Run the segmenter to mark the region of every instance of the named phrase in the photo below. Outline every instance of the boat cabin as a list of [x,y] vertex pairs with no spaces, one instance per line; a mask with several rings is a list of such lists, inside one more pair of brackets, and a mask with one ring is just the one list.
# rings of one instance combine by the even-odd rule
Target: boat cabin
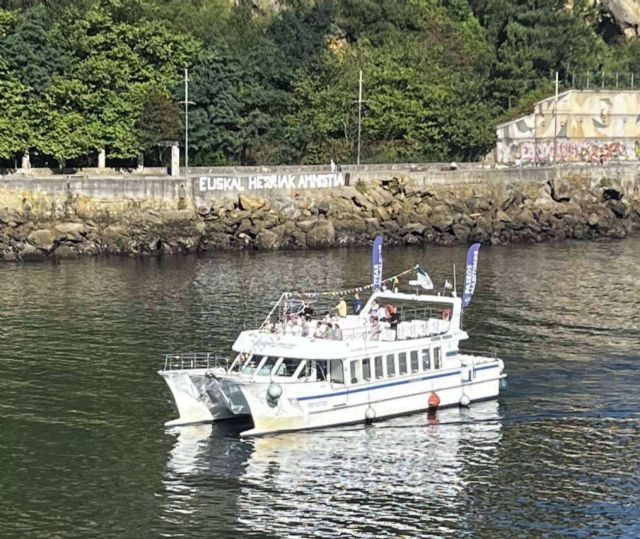
[[[360,313],[339,318],[338,324],[342,330],[341,340],[332,336],[322,337],[290,331],[287,324],[291,323],[291,318],[265,324],[258,330],[242,332],[232,347],[238,354],[229,371],[247,380],[284,383],[328,382],[332,385],[351,386],[412,376],[457,366],[458,342],[468,336],[460,327],[461,299],[456,297],[417,295],[386,291],[373,294]],[[380,321],[381,313],[389,312],[388,305],[393,305],[397,314],[395,324],[388,319]],[[322,319],[311,319],[303,322],[317,325]],[[374,323],[382,329],[372,330]]]

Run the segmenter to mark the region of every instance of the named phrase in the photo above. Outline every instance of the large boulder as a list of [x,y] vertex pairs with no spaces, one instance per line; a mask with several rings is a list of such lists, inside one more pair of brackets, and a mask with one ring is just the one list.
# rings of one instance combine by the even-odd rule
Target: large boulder
[[311,248],[315,248],[328,247],[334,245],[336,236],[334,227],[331,221],[319,221],[312,229],[308,231],[306,236],[307,246]]
[[247,211],[252,212],[256,211],[261,208],[265,207],[267,205],[265,200],[257,197],[252,197],[245,195],[239,195],[239,205],[241,209]]
[[282,237],[270,230],[263,230],[256,236],[255,243],[256,247],[262,250],[273,250],[277,249],[280,245],[282,241]]
[[67,240],[77,242],[82,241],[85,233],[85,226],[83,223],[67,222],[61,223],[54,226],[53,230],[58,241]]
[[54,234],[51,230],[47,229],[41,229],[33,231],[29,234],[27,238],[31,245],[38,249],[41,249],[45,251],[50,251],[54,248],[55,239],[56,239]]
[[47,254],[43,250],[39,249],[28,243],[25,243],[20,253],[20,257],[23,261],[32,262],[37,262],[47,260]]

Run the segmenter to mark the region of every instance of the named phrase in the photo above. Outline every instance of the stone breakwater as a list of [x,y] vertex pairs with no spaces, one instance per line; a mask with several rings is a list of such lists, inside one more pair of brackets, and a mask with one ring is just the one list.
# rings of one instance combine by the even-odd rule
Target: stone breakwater
[[162,255],[240,249],[296,249],[370,245],[375,235],[382,234],[387,244],[407,245],[422,244],[452,245],[474,242],[500,244],[566,239],[622,238],[640,228],[640,180],[591,179],[577,174],[541,182],[489,182],[423,186],[413,180],[401,177],[333,189],[275,192],[265,198],[252,193],[226,194],[199,206],[183,193],[174,200],[160,199],[137,200],[116,197],[109,200],[99,200],[67,192],[61,196],[51,196],[40,191],[19,194],[0,191],[0,258],[7,261],[64,259],[88,255]]

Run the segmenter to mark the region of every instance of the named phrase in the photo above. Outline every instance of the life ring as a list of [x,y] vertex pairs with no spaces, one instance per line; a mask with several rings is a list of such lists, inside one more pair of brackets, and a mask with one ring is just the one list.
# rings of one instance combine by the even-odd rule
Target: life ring
[[441,311],[441,319],[445,321],[447,321],[450,319],[451,311],[450,309],[445,309]]

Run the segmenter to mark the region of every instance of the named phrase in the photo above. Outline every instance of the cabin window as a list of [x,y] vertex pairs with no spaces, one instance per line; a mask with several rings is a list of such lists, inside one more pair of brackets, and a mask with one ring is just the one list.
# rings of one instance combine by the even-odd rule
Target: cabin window
[[393,354],[388,354],[386,357],[387,376],[391,377],[395,376],[396,372],[395,363],[395,355]]
[[431,369],[431,364],[430,353],[429,349],[423,349],[422,352],[422,366],[423,370],[427,371]]
[[435,348],[434,349],[434,369],[438,369],[442,368],[442,351],[441,347],[437,347]]
[[258,370],[257,375],[262,376],[266,376],[270,374],[278,359],[279,358],[273,357],[265,357],[263,361]]
[[419,361],[418,351],[416,350],[410,352],[410,356],[411,372],[414,373],[418,372],[420,370]]
[[316,370],[316,381],[326,381],[328,374],[328,361],[324,360],[315,360]]
[[309,378],[311,375],[312,369],[312,365],[311,361],[306,361],[306,359],[299,375],[297,376],[300,378]]
[[250,356],[249,354],[239,353],[236,357],[235,361],[234,361],[229,370],[229,372],[240,372],[243,366],[248,360]]
[[282,358],[282,360],[276,368],[275,375],[283,377],[293,377],[301,363],[301,359],[286,358]]
[[337,384],[344,384],[344,371],[343,364],[341,360],[330,360],[330,366],[331,382]]
[[406,352],[402,352],[398,354],[399,374],[400,375],[407,374],[407,356]]
[[383,357],[381,356],[377,356],[374,358],[375,378],[379,379],[384,377],[383,366]]
[[371,359],[369,358],[364,358],[362,361],[362,369],[363,379],[366,381],[371,380]]
[[250,374],[254,373],[256,368],[262,359],[262,356],[251,355],[245,362],[240,371],[244,374]]
[[356,384],[360,381],[361,375],[361,369],[360,360],[355,360],[350,362],[350,378],[352,384]]

